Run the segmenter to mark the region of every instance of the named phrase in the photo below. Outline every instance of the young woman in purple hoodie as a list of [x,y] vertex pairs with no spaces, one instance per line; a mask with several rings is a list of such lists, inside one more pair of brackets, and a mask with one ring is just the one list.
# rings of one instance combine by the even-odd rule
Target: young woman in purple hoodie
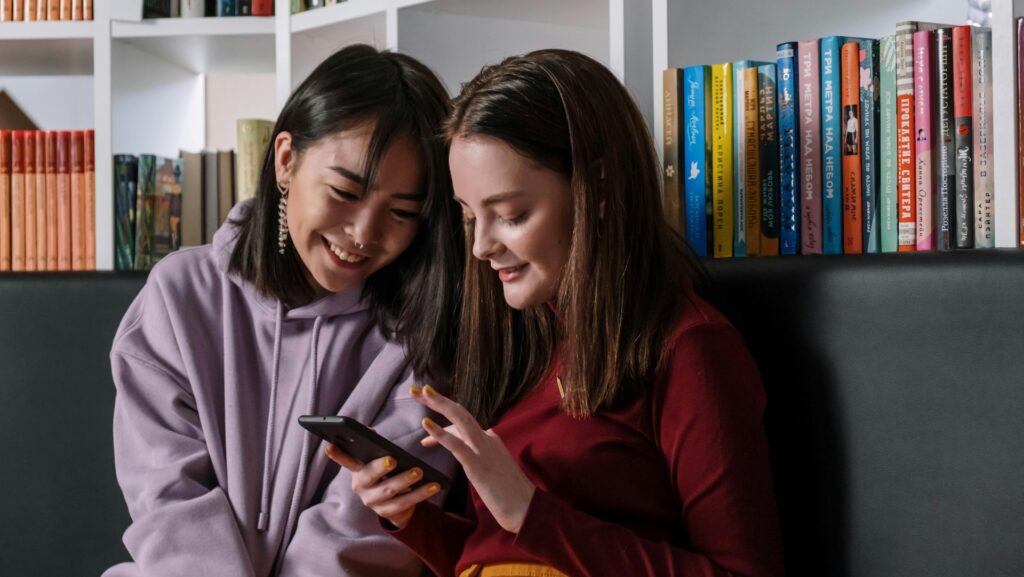
[[113,343],[111,362],[116,388],[114,434],[117,475],[133,521],[123,540],[134,561],[109,568],[105,576],[182,577],[196,575],[255,577],[284,575],[415,576],[422,562],[409,550],[383,533],[374,514],[351,492],[349,473],[327,460],[316,439],[295,423],[301,414],[343,414],[358,419],[447,473],[455,468],[451,457],[418,444],[425,410],[410,397],[409,386],[423,378],[442,379],[451,368],[463,246],[459,212],[452,199],[445,146],[436,136],[449,109],[448,93],[433,73],[415,59],[361,45],[344,48],[327,59],[295,90],[281,112],[264,159],[255,199],[237,205],[210,245],[180,250],[155,265],[145,286],[124,317]]

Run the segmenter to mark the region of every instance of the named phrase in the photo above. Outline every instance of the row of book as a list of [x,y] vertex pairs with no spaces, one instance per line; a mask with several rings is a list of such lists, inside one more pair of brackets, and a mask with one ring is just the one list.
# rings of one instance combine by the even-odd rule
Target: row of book
[[143,18],[178,18],[252,16],[274,16],[274,0],[144,0],[143,7]]
[[235,203],[254,196],[262,163],[273,129],[273,122],[260,119],[241,119],[236,122],[238,151],[230,150],[194,152],[182,151],[177,159],[166,158],[151,154],[120,154],[114,156],[114,264],[116,270],[148,270],[163,257],[183,246],[194,246],[209,243]]
[[697,255],[717,257],[945,250],[960,248],[986,248],[994,246],[994,212],[991,30],[964,26],[948,26],[914,21],[898,23],[895,34],[879,40],[836,36],[777,45],[776,62],[743,61],[665,70],[665,204],[670,221],[682,231]]
[[68,131],[0,130],[0,272],[96,270],[94,131]]
[[346,0],[291,0],[290,8],[293,15],[307,10],[314,9],[337,4],[344,2]]
[[0,0],[0,21],[52,21],[93,20],[93,0]]

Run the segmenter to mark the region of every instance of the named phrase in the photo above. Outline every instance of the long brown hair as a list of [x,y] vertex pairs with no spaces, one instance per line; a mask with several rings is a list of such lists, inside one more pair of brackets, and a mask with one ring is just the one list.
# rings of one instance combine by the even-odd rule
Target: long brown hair
[[[660,171],[652,140],[642,116],[626,89],[603,65],[579,53],[562,50],[542,50],[509,59],[481,71],[456,98],[445,129],[449,142],[458,137],[484,135],[500,139],[522,154],[570,178],[573,227],[568,260],[560,280],[555,303],[557,314],[547,305],[516,312],[505,303],[500,284],[490,267],[467,252],[454,383],[457,398],[487,427],[505,408],[542,379],[562,338],[560,377],[566,388],[562,409],[582,419],[600,409],[635,397],[649,387],[664,357],[667,336],[679,313],[684,293],[692,288],[702,269],[681,237],[667,225],[662,209]],[[474,233],[470,224],[466,228],[466,246],[471,247]]]

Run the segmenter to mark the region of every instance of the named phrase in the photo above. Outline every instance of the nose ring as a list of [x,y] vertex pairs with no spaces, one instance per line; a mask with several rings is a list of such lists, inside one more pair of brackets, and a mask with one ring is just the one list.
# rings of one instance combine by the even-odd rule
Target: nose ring
[[353,241],[354,247],[360,250],[361,250],[365,248],[365,245],[355,241]]

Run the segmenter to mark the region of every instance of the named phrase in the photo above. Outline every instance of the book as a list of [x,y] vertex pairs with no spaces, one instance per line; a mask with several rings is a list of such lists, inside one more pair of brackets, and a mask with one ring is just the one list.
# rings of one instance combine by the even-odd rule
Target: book
[[708,217],[707,208],[709,204],[711,179],[707,176],[710,163],[710,141],[707,127],[706,114],[710,106],[710,66],[692,66],[683,69],[683,148],[684,198],[685,232],[688,243],[697,256],[708,256]]
[[236,16],[236,4],[235,0],[217,0],[217,7],[216,16],[221,17]]
[[974,176],[973,161],[974,155],[973,132],[973,87],[971,61],[971,27],[966,25],[953,28],[953,105],[954,145],[956,150],[954,216],[954,232],[956,247],[962,249],[974,247]]
[[955,197],[955,167],[956,157],[953,136],[953,105],[952,101],[953,81],[952,59],[953,55],[952,28],[942,28],[935,31],[934,57],[935,67],[935,93],[934,98],[936,123],[934,137],[935,148],[933,160],[936,169],[935,190],[935,245],[937,250],[944,251],[952,250],[955,246],[953,235],[953,204]]
[[880,105],[880,42],[874,39],[859,40],[859,70],[860,74],[859,91],[861,130],[862,198],[862,221],[863,251],[867,253],[878,253],[881,249],[880,226],[880,139]]
[[760,256],[779,256],[779,245],[780,215],[778,176],[778,143],[776,129],[777,122],[776,101],[776,86],[777,80],[776,63],[759,66],[757,70],[758,86],[758,134],[760,193]]
[[779,161],[780,221],[780,254],[785,255],[797,255],[800,249],[800,193],[800,174],[799,170],[800,142],[799,138],[796,66],[797,42],[787,42],[777,46],[776,56],[777,82],[777,102]]
[[1018,183],[1019,231],[1019,244],[1024,248],[1024,18],[1017,18],[1017,68],[1018,126]]
[[84,212],[84,133],[80,131],[72,131],[70,139],[70,178],[71,234],[71,270],[78,271],[84,270],[85,257]]
[[838,180],[842,183],[843,219],[842,233],[843,245],[843,252],[849,254],[858,254],[863,252],[863,242],[862,201],[863,189],[861,180],[862,174],[860,99],[860,44],[856,41],[850,41],[843,44],[840,50],[841,86],[840,112],[842,131],[841,136],[842,176]]
[[35,159],[36,163],[35,170],[36,205],[34,210],[36,238],[36,270],[42,271],[47,270],[47,189],[46,174],[46,131],[36,131],[35,144]]
[[821,142],[819,52],[819,40],[799,41],[797,54],[799,77],[798,91],[800,140],[801,216],[801,254],[822,254],[823,247],[822,243],[821,150]]
[[150,154],[140,154],[138,158],[138,169],[136,185],[134,264],[133,269],[142,271],[150,269],[153,263],[152,244],[152,238],[155,223],[154,218],[157,190],[156,170],[158,162],[157,156]]
[[95,218],[96,212],[95,169],[95,131],[91,129],[84,131],[83,146],[84,168],[84,189],[85,193],[84,214],[85,248],[85,270],[96,270],[96,222]]
[[712,162],[711,175],[712,179],[713,229],[714,258],[727,258],[733,255],[734,226],[733,219],[734,192],[733,181],[733,131],[732,64],[728,62],[712,65],[712,110],[711,121],[712,143]]
[[13,5],[16,0],[0,0],[0,21],[14,21],[13,12]]
[[219,181],[217,191],[217,195],[219,199],[219,222],[222,223],[227,220],[228,215],[234,203],[234,180],[235,170],[234,166],[235,162],[234,153],[232,150],[218,151],[218,169]]
[[83,5],[83,20],[94,20],[93,0],[84,0]]
[[10,130],[0,130],[0,272],[11,271],[11,248],[10,244],[11,234],[11,190],[12,150],[12,135]]
[[170,18],[172,14],[171,0],[143,0],[142,6],[144,19],[155,18]]
[[255,16],[274,16],[274,4],[273,0],[252,0],[252,14]]
[[749,254],[757,255],[759,247],[759,178],[757,134],[757,67],[765,63],[749,60],[733,62],[733,87],[733,184],[734,188],[733,215],[733,257],[748,256],[748,247],[753,250]]
[[181,17],[186,18],[200,18],[206,16],[206,0],[180,0],[180,9]]
[[203,244],[203,159],[201,153],[193,153],[185,151],[180,152],[183,169],[182,183],[180,187],[181,203],[181,246],[197,246]]
[[239,119],[236,124],[237,132],[237,145],[235,187],[235,202],[240,202],[247,199],[255,197],[263,164],[273,133],[274,125],[273,121],[258,119]]
[[25,173],[25,130],[14,130],[12,134],[11,156],[12,160],[10,177],[11,245],[11,270],[17,272],[25,270]]
[[56,150],[57,232],[57,269],[61,271],[72,271],[72,220],[71,135],[70,131],[58,131],[56,141]]
[[24,21],[33,21],[37,20],[37,0],[24,0]]
[[824,254],[841,254],[843,245],[842,209],[842,156],[840,139],[843,129],[843,119],[838,105],[841,98],[841,59],[840,50],[846,39],[841,36],[831,36],[820,39],[821,108],[820,112],[822,165],[821,163],[822,250]]
[[61,19],[60,0],[47,0],[47,20],[56,21]]
[[994,248],[994,156],[992,150],[993,139],[992,94],[992,85],[991,30],[986,28],[973,28],[972,33],[972,68],[974,92],[974,190],[975,212],[975,248]]
[[[663,73],[664,99],[663,116],[664,126],[663,153],[664,157],[662,202],[666,220],[678,233],[685,234],[683,218],[683,162],[682,132],[681,123],[682,119],[679,108],[684,90],[683,71],[677,68],[668,68]],[[240,122],[239,127],[239,166],[242,162],[241,157],[242,127]],[[240,165],[239,170],[239,183],[242,179],[242,169]]]
[[151,235],[150,239],[151,255],[150,267],[169,254],[181,247],[181,228],[182,202],[181,185],[183,173],[182,159],[173,159],[158,157],[156,169],[156,188],[153,206]]
[[914,173],[916,202],[916,220],[915,235],[917,252],[935,250],[934,228],[932,200],[934,195],[932,172],[933,168],[932,159],[933,150],[932,135],[932,49],[934,42],[934,32],[930,30],[920,30],[912,35],[912,43],[914,58],[914,115],[915,169]]
[[35,153],[35,143],[36,131],[25,131],[24,140],[24,235],[25,271],[37,271],[35,212],[36,198],[36,179],[35,168],[36,164]]
[[212,243],[213,237],[220,223],[219,216],[219,208],[218,185],[219,180],[217,151],[203,151],[203,211],[204,215],[203,232],[203,240],[204,244]]
[[58,200],[58,183],[57,154],[58,132],[48,130],[45,134],[46,223],[46,271],[58,271],[59,251],[60,253],[58,226],[60,208]]
[[114,177],[115,195],[114,199],[115,215],[115,231],[114,258],[115,270],[122,271],[134,270],[134,248],[136,193],[136,186],[138,175],[138,158],[132,155],[122,154],[114,156]]
[[236,14],[239,16],[252,16],[252,0],[235,0],[236,4]]

